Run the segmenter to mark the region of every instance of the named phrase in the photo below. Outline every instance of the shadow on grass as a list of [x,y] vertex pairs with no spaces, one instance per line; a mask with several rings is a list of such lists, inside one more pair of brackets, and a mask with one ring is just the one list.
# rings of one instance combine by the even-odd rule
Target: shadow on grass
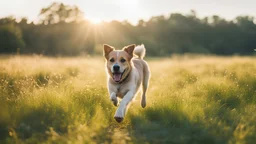
[[147,108],[143,115],[137,116],[139,115],[131,115],[131,124],[130,131],[132,138],[135,143],[216,143],[223,142],[226,140],[220,139],[210,133],[200,122],[199,118],[194,121],[190,120],[185,114],[178,109],[174,110],[164,106],[158,108]]
[[61,108],[54,106],[55,107],[45,105],[41,107],[33,109],[33,108],[26,109],[23,115],[22,112],[24,110],[20,110],[21,112],[22,117],[19,118],[16,123],[16,131],[18,135],[18,137],[22,139],[26,139],[30,137],[34,134],[42,134],[40,139],[44,139],[47,137],[43,137],[45,131],[49,130],[49,127],[52,127],[56,132],[61,133],[66,133],[67,131],[68,122],[66,118],[67,113]]
[[9,133],[8,135],[8,125],[10,120],[10,116],[8,112],[8,108],[6,103],[4,103],[4,101],[2,97],[0,97],[0,144],[2,139],[3,141],[7,136],[8,138]]
[[34,140],[38,141],[42,141],[46,139],[47,139],[45,132],[50,129],[49,128],[49,127],[53,127],[57,132],[62,133],[66,133],[67,131],[67,122],[65,118],[66,113],[61,109],[57,107],[53,108],[46,106],[42,106],[44,107],[36,108],[32,108],[24,107],[15,111],[16,110],[10,110],[7,106],[5,110],[1,109],[1,113],[4,113],[2,112],[9,113],[5,115],[1,114],[1,116],[5,116],[6,117],[2,117],[6,121],[0,121],[0,142],[13,143],[15,139],[16,140],[20,141],[21,140],[26,140],[32,137],[34,137],[28,141]]

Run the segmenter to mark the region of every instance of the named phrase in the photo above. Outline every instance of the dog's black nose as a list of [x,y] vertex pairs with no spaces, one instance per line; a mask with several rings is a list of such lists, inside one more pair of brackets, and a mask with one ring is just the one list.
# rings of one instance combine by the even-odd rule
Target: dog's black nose
[[113,67],[114,71],[119,71],[120,67],[119,65],[114,65]]

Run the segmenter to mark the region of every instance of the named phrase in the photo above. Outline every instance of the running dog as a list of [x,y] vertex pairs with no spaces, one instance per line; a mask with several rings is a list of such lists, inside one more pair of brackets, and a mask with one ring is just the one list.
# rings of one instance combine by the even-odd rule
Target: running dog
[[141,97],[141,104],[142,108],[146,108],[146,95],[150,77],[150,71],[147,62],[143,60],[146,51],[144,45],[135,46],[134,44],[132,45],[126,46],[121,50],[115,50],[115,48],[104,43],[103,47],[104,47],[103,55],[106,60],[105,66],[106,64],[106,69],[108,77],[107,80],[108,91],[110,95],[110,99],[116,107],[118,104],[118,98],[122,99],[120,102],[118,107],[114,116],[115,120],[119,123],[123,121],[125,114],[128,108],[128,105],[139,91],[142,90]]

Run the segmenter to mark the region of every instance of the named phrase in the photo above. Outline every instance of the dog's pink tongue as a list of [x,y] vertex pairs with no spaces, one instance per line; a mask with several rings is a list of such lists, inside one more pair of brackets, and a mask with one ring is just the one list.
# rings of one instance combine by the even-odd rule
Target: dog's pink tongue
[[121,74],[114,74],[114,80],[117,82],[121,80]]

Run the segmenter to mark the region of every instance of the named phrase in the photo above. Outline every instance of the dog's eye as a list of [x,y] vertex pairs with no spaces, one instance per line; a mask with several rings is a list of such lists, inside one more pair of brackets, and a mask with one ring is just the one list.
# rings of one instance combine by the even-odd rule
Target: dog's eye
[[124,59],[119,60],[123,63],[127,60]]
[[112,57],[110,60],[110,62],[114,62],[115,61]]

